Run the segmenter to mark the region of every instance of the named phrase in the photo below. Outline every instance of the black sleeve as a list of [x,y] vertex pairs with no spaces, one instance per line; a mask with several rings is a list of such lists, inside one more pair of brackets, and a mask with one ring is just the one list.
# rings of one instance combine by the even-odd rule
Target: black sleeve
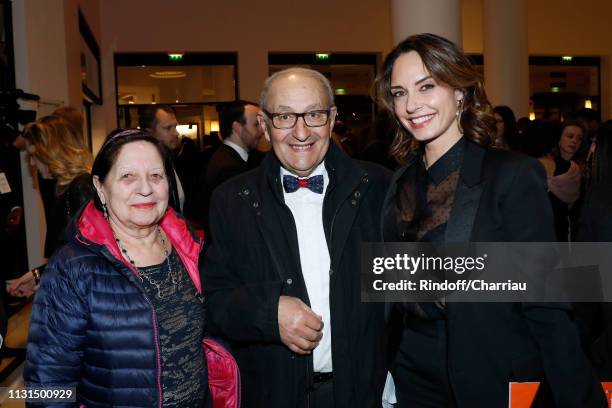
[[[581,347],[577,328],[571,316],[571,305],[563,303],[542,303],[523,303],[522,309],[533,338],[539,345],[546,377],[558,406],[585,407],[606,407],[604,394],[593,369]],[[555,242],[553,217],[549,199],[546,193],[546,175],[541,165],[535,161],[525,160],[518,168],[507,199],[505,203],[506,225],[515,241],[526,242]]]
[[577,229],[576,242],[593,242],[597,241],[595,230],[594,220],[592,216],[593,211],[592,204],[592,194],[588,193],[582,203],[577,225]]
[[282,288],[282,281],[266,281],[258,282],[246,277],[251,273],[257,273],[253,269],[254,265],[247,260],[240,249],[242,234],[239,222],[231,217],[222,195],[218,190],[212,197],[210,215],[210,229],[213,239],[204,259],[200,264],[203,269],[203,277],[207,306],[207,318],[212,333],[224,336],[234,341],[247,342],[280,342],[278,323],[278,303]]

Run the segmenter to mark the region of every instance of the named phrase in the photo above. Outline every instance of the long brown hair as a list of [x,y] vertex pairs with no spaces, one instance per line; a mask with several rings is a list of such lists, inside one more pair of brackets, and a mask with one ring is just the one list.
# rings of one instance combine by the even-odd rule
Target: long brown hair
[[460,126],[465,137],[483,146],[489,146],[496,129],[496,125],[491,106],[487,98],[482,78],[469,59],[454,43],[442,37],[432,34],[417,34],[409,37],[397,45],[385,58],[381,75],[376,79],[375,84],[379,101],[395,120],[395,137],[391,147],[391,154],[401,163],[405,161],[407,154],[412,150],[415,141],[412,136],[400,123],[395,116],[393,99],[391,93],[391,77],[394,64],[398,57],[411,51],[417,52],[430,75],[437,81],[463,92],[463,101],[461,105]]
[[35,148],[34,155],[43,163],[48,166],[51,173],[57,180],[56,195],[63,194],[72,180],[84,173],[90,173],[92,164],[92,156],[89,151],[84,148],[82,139],[64,119],[54,115],[41,118],[27,127],[23,134],[24,138]]

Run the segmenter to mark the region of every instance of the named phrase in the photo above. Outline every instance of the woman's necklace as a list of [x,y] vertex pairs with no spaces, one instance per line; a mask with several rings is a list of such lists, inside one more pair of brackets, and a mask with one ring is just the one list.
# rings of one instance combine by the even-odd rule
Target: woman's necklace
[[134,260],[130,257],[127,251],[123,246],[120,240],[113,231],[113,234],[118,245],[124,256],[130,263],[148,283],[155,287],[157,291],[156,297],[159,299],[163,299],[174,294],[176,292],[177,286],[179,280],[176,272],[173,270],[165,239],[162,234],[158,226],[156,228],[156,232],[161,241],[164,255],[168,266],[168,273],[164,278],[159,280],[154,278],[151,274],[145,273],[144,269],[139,269],[136,265]]

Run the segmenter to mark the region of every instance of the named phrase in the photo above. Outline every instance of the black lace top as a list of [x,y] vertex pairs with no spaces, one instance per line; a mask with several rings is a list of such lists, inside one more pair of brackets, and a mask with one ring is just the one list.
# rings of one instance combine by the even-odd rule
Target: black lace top
[[[454,202],[454,198],[465,150],[465,141],[461,138],[455,145],[426,170],[422,154],[418,155],[414,164],[416,168],[406,172],[404,177],[399,181],[396,211],[396,232],[402,241],[444,242],[446,229]],[[412,303],[404,305],[404,311],[411,315],[427,319],[446,319],[445,304],[443,297],[429,303]],[[443,273],[437,274],[432,276],[441,279]]]
[[163,407],[203,407],[206,400],[208,387],[206,363],[202,343],[205,325],[204,306],[197,291],[176,251],[172,250],[169,257],[171,272],[167,260],[158,265],[138,269],[143,279],[143,286],[156,311],[158,327],[158,333],[161,350]]
[[398,236],[404,241],[421,241],[440,242],[444,241],[444,235],[454,201],[455,190],[460,176],[460,169],[465,149],[465,141],[461,139],[428,169],[426,169],[421,154],[417,158],[415,164],[416,168],[413,173],[407,172],[407,176],[400,180],[398,192],[397,213],[397,220]]

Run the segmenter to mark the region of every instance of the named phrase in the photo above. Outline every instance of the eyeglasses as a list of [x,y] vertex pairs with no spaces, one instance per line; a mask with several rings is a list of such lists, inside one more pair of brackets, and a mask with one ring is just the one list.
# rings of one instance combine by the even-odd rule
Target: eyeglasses
[[326,125],[328,122],[330,114],[330,109],[327,110],[314,110],[302,113],[288,112],[273,113],[263,110],[266,115],[271,118],[273,127],[277,129],[291,129],[296,125],[298,118],[302,117],[307,127],[320,127]]

